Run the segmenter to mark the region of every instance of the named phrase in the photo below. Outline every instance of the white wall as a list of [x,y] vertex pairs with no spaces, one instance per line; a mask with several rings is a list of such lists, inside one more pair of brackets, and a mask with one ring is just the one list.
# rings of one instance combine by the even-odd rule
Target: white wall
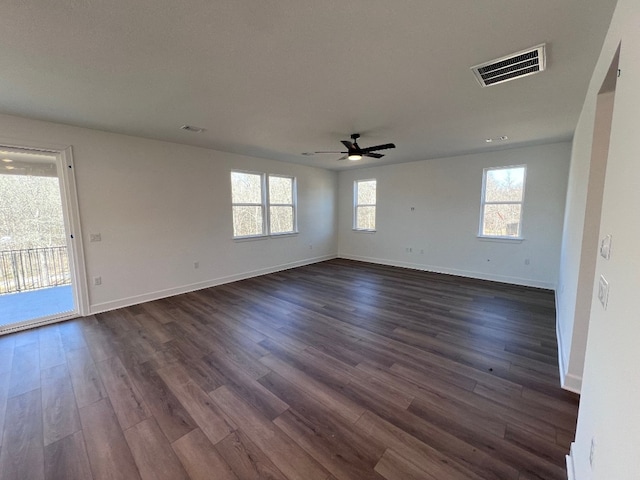
[[[556,288],[571,143],[556,143],[471,155],[344,171],[339,174],[339,253],[341,257],[545,288]],[[477,238],[479,220],[483,168],[527,163],[527,174],[523,215],[523,242],[491,241]],[[378,194],[377,230],[374,234],[352,231],[353,180],[376,178]],[[405,252],[407,247],[412,248],[412,253]]]
[[[640,64],[640,3],[636,0],[619,0],[603,50],[595,71],[585,105],[585,116],[589,114],[616,50],[621,43],[619,65],[621,75],[617,82],[603,202],[600,238],[612,233],[613,239],[610,261],[593,254],[596,258],[596,278],[603,274],[611,285],[608,307],[604,310],[595,296],[592,302],[576,440],[572,448],[572,462],[576,480],[627,480],[640,478],[640,416],[638,408],[640,404],[640,327],[638,302],[640,289],[640,222],[637,215],[640,202]],[[586,144],[591,142],[592,127],[581,121],[578,133]],[[595,445],[592,468],[589,460],[592,441],[595,437]],[[588,163],[588,156],[580,160]]]
[[[0,140],[14,144],[51,144],[72,145],[86,265],[88,277],[102,276],[102,286],[89,286],[90,312],[102,311],[253,275],[333,257],[337,254],[336,200],[337,176],[334,172],[287,163],[247,157],[199,148],[8,116],[0,115]],[[229,173],[231,169],[242,169],[297,176],[298,186],[298,235],[250,241],[232,241],[231,199]],[[102,237],[101,243],[88,243],[89,234],[100,232]],[[194,269],[194,262],[199,262],[199,269]]]

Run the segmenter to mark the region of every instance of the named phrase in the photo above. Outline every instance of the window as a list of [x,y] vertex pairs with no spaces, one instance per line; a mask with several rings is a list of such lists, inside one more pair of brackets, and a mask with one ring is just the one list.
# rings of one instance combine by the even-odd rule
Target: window
[[[267,176],[263,173],[231,171],[231,181],[233,220],[233,238],[258,237],[268,234],[273,235],[292,233],[296,233],[296,183],[294,177],[275,175]],[[268,232],[266,232],[266,225],[268,225]]]
[[263,174],[232,171],[231,176],[233,220],[233,232],[234,237],[246,237],[264,235],[264,215]]
[[282,176],[269,175],[268,179],[269,187],[269,216],[270,234],[276,234],[291,233],[295,232],[295,227],[296,223],[294,198],[295,194],[295,178]]
[[479,236],[505,238],[521,238],[522,220],[522,207],[524,199],[524,193],[526,173],[526,165],[513,166],[490,168],[484,169],[483,180],[483,187],[481,207],[480,231]]
[[358,180],[354,182],[354,230],[375,231],[376,225],[376,179]]

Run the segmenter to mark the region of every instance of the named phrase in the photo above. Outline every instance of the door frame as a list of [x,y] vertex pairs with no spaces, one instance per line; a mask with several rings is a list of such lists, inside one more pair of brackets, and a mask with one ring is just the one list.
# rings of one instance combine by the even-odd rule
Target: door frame
[[75,308],[73,311],[12,324],[7,328],[0,327],[0,335],[52,323],[88,315],[89,307],[88,288],[80,217],[72,149],[70,145],[47,144],[10,140],[0,138],[0,150],[26,151],[46,153],[55,156],[60,189],[64,223],[68,249],[70,269]]

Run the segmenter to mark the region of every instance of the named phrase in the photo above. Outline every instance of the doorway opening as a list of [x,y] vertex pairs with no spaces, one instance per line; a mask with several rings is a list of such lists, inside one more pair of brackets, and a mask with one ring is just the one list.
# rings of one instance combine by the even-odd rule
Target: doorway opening
[[71,227],[68,197],[68,182],[63,153],[0,146],[0,334],[75,317],[80,311],[76,270],[76,254]]

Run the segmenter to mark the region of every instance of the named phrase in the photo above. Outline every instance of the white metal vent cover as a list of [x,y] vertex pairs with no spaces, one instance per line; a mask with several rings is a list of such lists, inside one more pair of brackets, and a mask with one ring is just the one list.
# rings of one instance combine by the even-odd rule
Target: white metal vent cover
[[545,70],[546,63],[545,44],[543,44],[518,52],[475,66],[471,68],[477,80],[482,87],[490,86],[531,75]]

